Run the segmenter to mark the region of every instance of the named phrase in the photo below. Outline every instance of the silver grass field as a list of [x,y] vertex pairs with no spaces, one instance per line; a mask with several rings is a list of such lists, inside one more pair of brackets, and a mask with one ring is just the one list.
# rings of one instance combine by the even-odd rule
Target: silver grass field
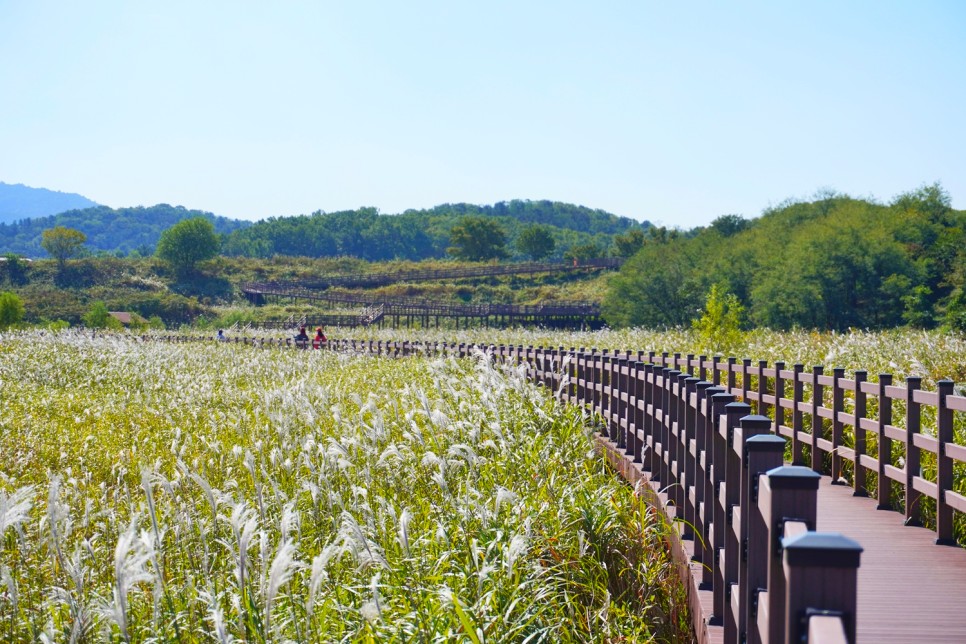
[[666,548],[667,526],[593,453],[590,421],[526,380],[521,370],[494,365],[486,358],[386,358],[213,343],[171,344],[138,341],[135,337],[30,331],[0,336],[0,635],[4,641],[269,642],[371,642],[683,641],[689,620]]

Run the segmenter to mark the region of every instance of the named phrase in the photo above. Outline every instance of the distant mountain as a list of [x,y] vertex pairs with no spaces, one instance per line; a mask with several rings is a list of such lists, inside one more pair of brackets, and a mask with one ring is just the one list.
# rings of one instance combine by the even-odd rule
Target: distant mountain
[[81,231],[87,236],[86,248],[91,251],[126,254],[136,251],[141,254],[152,254],[162,232],[182,220],[195,217],[203,217],[211,221],[219,234],[225,234],[249,226],[251,222],[229,219],[206,212],[165,204],[153,206],[114,209],[104,206],[68,211],[49,216],[23,220],[14,224],[0,224],[0,254],[14,253],[33,258],[47,257],[40,244],[42,231],[57,226],[64,226]]
[[18,184],[7,184],[0,181],[0,223],[13,223],[21,220],[57,214],[68,210],[94,207],[99,204],[78,194],[64,193],[41,188],[34,188]]

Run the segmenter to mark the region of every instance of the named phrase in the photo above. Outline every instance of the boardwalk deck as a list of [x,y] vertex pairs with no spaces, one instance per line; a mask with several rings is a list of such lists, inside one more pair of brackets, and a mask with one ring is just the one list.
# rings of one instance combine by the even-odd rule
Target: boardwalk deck
[[901,513],[876,510],[875,499],[855,497],[848,486],[831,485],[829,477],[823,477],[819,488],[817,530],[842,532],[860,543],[864,550],[858,575],[857,637],[860,642],[888,643],[937,642],[966,642],[966,610],[962,604],[966,595],[966,550],[960,547],[935,545],[935,532],[924,528],[903,526]]

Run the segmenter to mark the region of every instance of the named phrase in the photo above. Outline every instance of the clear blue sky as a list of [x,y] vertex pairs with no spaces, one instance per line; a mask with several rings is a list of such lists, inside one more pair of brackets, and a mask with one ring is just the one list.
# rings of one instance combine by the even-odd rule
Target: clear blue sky
[[517,198],[571,202],[686,229],[727,213],[757,216],[765,207],[826,188],[880,200],[940,180],[958,208],[966,208],[966,3],[957,0],[760,2],[574,1],[236,1],[165,0],[161,2],[0,0],[0,181],[74,192],[114,207],[168,203],[246,219],[373,206],[388,214],[450,202],[490,203]]

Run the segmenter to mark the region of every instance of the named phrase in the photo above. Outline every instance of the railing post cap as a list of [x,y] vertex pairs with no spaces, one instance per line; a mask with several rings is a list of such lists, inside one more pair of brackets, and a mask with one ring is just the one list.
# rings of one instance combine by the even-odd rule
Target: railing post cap
[[[713,394],[712,398],[720,400],[728,399],[733,402],[735,395],[725,392],[722,387],[722,392]],[[731,402],[728,403],[731,404]]]
[[743,411],[750,411],[752,407],[748,404],[743,402],[732,402],[725,405],[726,413],[732,414],[739,413]]
[[747,438],[745,441],[746,450],[750,452],[783,452],[787,443],[783,437],[773,434],[760,434]]
[[[766,428],[770,427],[772,422],[769,417],[761,415],[747,415],[738,420],[743,428]],[[727,405],[726,408],[731,407],[731,405]]]
[[698,377],[689,375],[689,376],[684,379],[685,384],[694,383],[698,383],[702,380]]
[[817,490],[822,476],[810,468],[802,466],[784,465],[768,471],[766,474],[769,480],[769,485],[774,489],[790,489]]
[[708,381],[701,381],[696,384],[696,389],[700,391],[708,390],[716,386],[712,382]]
[[792,566],[847,568],[857,568],[860,564],[860,558],[863,548],[855,541],[838,533],[816,532],[808,531],[789,538],[783,538],[782,543],[786,563]]

